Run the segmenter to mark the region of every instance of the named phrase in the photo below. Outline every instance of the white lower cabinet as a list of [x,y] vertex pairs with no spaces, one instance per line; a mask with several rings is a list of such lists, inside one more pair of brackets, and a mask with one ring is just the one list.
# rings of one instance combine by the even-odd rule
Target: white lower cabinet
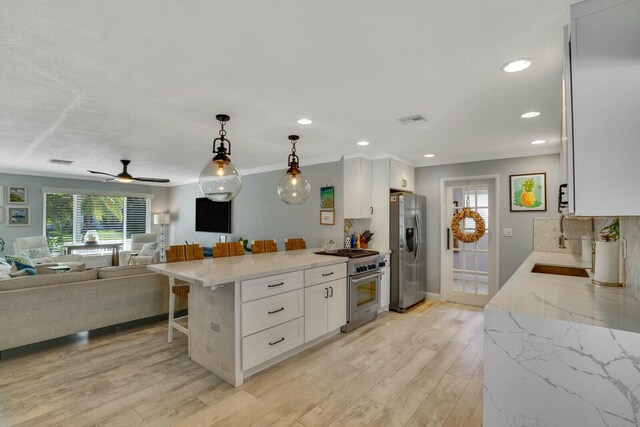
[[278,295],[249,302],[243,304],[242,319],[242,337],[246,336],[302,316],[304,315],[304,291],[300,288],[299,290],[288,292]]
[[304,288],[305,290],[305,342],[308,342],[340,327],[346,324],[347,316],[347,283],[346,279],[340,279]]
[[243,370],[250,369],[264,362],[301,345],[304,343],[304,318],[299,318],[249,336],[242,339],[242,364]]
[[392,269],[388,266],[382,269],[383,275],[381,278],[381,286],[380,303],[380,307],[384,308],[390,305],[390,295],[391,277],[390,270]]

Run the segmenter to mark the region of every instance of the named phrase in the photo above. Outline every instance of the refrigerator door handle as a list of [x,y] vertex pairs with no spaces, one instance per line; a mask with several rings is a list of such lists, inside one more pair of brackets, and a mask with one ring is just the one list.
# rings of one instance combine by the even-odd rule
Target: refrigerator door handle
[[419,247],[420,243],[421,231],[419,218],[419,214],[416,213],[415,215],[416,229],[416,233],[414,233],[415,245],[414,256],[414,260],[418,258]]

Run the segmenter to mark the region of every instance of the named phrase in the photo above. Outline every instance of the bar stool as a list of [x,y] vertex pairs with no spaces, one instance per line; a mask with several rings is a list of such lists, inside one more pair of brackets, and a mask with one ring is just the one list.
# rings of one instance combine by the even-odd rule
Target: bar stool
[[252,253],[255,254],[266,253],[277,252],[277,244],[275,239],[271,240],[262,240],[252,241],[251,245]]
[[285,247],[286,251],[295,250],[306,249],[306,242],[304,238],[285,238]]
[[244,246],[242,242],[229,242],[225,243],[215,243],[213,250],[214,259],[217,258],[235,256],[244,256],[245,254]]
[[[183,298],[188,302],[190,289],[190,284],[176,284],[175,278],[169,276],[169,305],[168,328],[168,342],[171,343],[173,338],[173,329],[185,334],[188,338],[188,354],[190,358],[190,337],[189,330],[177,322],[181,320],[188,319],[188,315],[175,318],[175,302],[176,296]],[[174,262],[204,259],[204,255],[203,248],[197,243],[192,245],[178,245],[172,246],[166,251],[167,263]]]

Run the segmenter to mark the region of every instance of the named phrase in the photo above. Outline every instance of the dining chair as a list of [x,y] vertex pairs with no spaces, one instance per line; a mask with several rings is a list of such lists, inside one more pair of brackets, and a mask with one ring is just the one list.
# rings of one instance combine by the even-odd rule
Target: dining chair
[[287,251],[291,250],[295,250],[306,249],[306,242],[304,238],[286,238],[285,241],[285,248]]
[[277,252],[277,243],[275,239],[270,240],[262,240],[252,241],[251,245],[252,253],[253,254],[266,253]]

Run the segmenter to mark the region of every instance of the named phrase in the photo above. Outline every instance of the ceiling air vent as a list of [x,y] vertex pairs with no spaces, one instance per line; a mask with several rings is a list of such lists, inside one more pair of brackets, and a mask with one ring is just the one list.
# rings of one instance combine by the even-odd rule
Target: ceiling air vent
[[55,164],[66,165],[70,165],[74,163],[74,161],[58,159],[51,159],[50,158],[49,163]]
[[426,123],[427,121],[423,116],[419,115],[412,115],[414,116],[409,116],[398,119],[402,124],[407,126],[422,123]]

